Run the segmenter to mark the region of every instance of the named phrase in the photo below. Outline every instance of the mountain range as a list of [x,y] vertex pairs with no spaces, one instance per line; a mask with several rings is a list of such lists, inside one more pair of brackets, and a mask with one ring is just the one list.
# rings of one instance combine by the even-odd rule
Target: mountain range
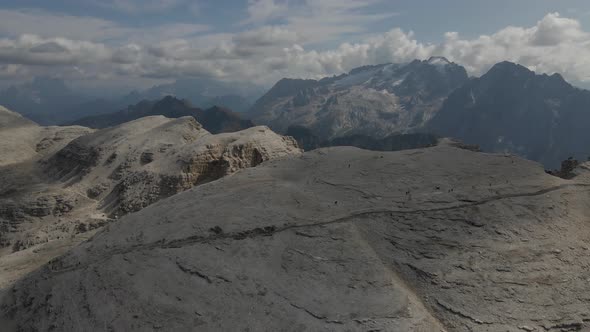
[[71,121],[79,117],[98,114],[106,112],[114,107],[123,107],[117,103],[103,99],[95,98],[79,93],[75,92],[69,88],[63,80],[55,78],[38,77],[29,82],[19,85],[14,85],[4,90],[0,90],[0,104],[14,111],[22,114],[28,118],[38,123],[45,125],[53,125]]
[[169,118],[177,118],[185,116],[192,116],[196,120],[207,130],[212,133],[233,132],[249,128],[255,125],[249,120],[242,119],[240,115],[228,109],[216,106],[210,108],[205,110],[194,107],[188,100],[181,100],[171,96],[167,96],[160,100],[154,101],[143,101],[124,110],[118,112],[88,117],[77,120],[71,124],[78,125],[94,128],[104,128],[113,126],[148,116],[162,115]]
[[307,127],[323,140],[344,136],[360,134],[381,138],[394,134],[410,132],[425,125],[441,106],[448,94],[468,80],[468,75],[464,68],[445,59],[434,57],[425,61],[416,60],[408,64],[389,64],[361,67],[353,70],[348,74],[316,80],[302,80],[284,79],[280,81],[255,103],[247,115],[256,123],[265,124],[279,132],[285,132],[289,126],[295,125]]
[[[403,64],[387,64],[359,67],[347,73],[318,80],[282,79],[249,108],[257,89],[202,79],[187,79],[153,87],[145,91],[132,93],[116,101],[83,98],[76,95],[62,82],[56,79],[37,79],[32,82],[0,92],[0,103],[7,99],[9,108],[21,109],[26,116],[43,124],[67,123],[99,128],[118,124],[147,115],[163,115],[173,117],[191,115],[212,133],[240,130],[257,124],[268,126],[277,132],[287,134],[294,127],[300,144],[308,149],[320,146],[330,146],[332,141],[342,144],[360,143],[359,137],[365,137],[362,147],[377,147],[377,141],[388,137],[419,133],[455,138],[468,144],[479,145],[483,151],[514,153],[542,163],[548,168],[558,168],[561,161],[570,157],[583,160],[590,156],[590,149],[586,144],[590,137],[586,129],[590,121],[590,92],[575,87],[565,81],[559,74],[539,75],[524,67],[510,62],[498,63],[482,76],[469,78],[464,68],[441,57],[433,57],[427,60],[417,60]],[[202,109],[191,105],[215,105],[231,105],[232,108],[217,106]],[[162,99],[166,95],[176,96],[176,101]],[[248,111],[233,113],[230,109],[241,111],[249,107]]]
[[[361,67],[343,75],[316,80],[282,79],[247,112],[253,122],[223,107],[197,108],[187,99],[159,94],[172,88],[154,89],[159,97],[74,121],[67,126],[43,126],[0,106],[0,330],[5,331],[258,331],[540,331],[553,332],[590,330],[589,294],[590,234],[587,230],[590,207],[590,162],[575,160],[587,152],[589,92],[571,86],[559,75],[540,75],[510,62],[498,63],[480,78],[468,78],[464,68],[441,57],[422,61]],[[65,88],[57,83],[47,95],[59,101]],[[563,157],[560,171],[547,171]],[[210,95],[225,96],[213,85]],[[35,95],[33,87],[21,99]]]
[[180,99],[185,99],[202,108],[209,108],[214,106],[218,106],[230,109],[236,112],[243,112],[249,109],[253,102],[264,93],[263,89],[255,85],[225,82],[202,78],[194,78],[190,79],[180,79],[168,84],[157,85],[149,89],[142,91],[135,91],[126,96],[125,99],[138,101],[143,100],[158,100],[168,96],[174,96]]
[[379,140],[389,136],[413,133],[427,133],[442,137],[452,137],[471,145],[479,145],[483,151],[492,152],[514,153],[542,163],[548,168],[558,168],[561,161],[571,157],[584,160],[590,156],[590,130],[590,92],[575,87],[565,81],[560,74],[539,75],[520,65],[508,62],[498,63],[482,76],[469,78],[464,68],[443,58],[432,58],[425,61],[414,61],[406,65],[394,64],[360,67],[344,75],[316,80],[282,79],[256,102],[248,114],[255,123],[267,125],[281,133],[291,133],[299,137],[301,146],[331,145],[331,140],[355,142],[345,137],[364,136]]
[[141,91],[136,91],[116,97],[108,97],[91,95],[71,89],[66,82],[59,78],[41,77],[36,77],[32,81],[10,87],[0,91],[0,104],[12,110],[20,113],[39,124],[46,125],[55,125],[73,122],[82,118],[115,112],[145,100],[159,100],[169,95],[188,100],[194,105],[198,105],[203,108],[210,108],[214,106],[231,109],[235,111],[244,111],[248,109],[256,98],[262,94],[261,90],[257,86],[247,87],[238,84],[219,82],[208,79],[183,79],[167,84],[157,85],[149,89]]

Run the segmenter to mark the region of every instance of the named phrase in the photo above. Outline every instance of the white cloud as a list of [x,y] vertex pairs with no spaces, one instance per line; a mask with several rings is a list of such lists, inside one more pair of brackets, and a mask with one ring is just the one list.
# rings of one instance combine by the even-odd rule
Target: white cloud
[[247,10],[249,17],[240,24],[252,24],[259,25],[264,23],[281,24],[288,30],[296,31],[300,39],[306,43],[317,43],[337,39],[346,34],[353,34],[367,32],[367,25],[398,15],[394,12],[382,13],[376,13],[370,7],[386,0],[303,0],[297,1],[275,0],[249,0]]
[[[195,27],[177,25],[169,30],[155,32],[157,38],[147,42],[133,32],[123,32],[129,42],[115,44],[101,41],[105,36],[95,36],[98,41],[86,41],[74,38],[40,36],[27,34],[22,36],[0,39],[0,76],[5,76],[17,70],[28,75],[50,68],[61,73],[70,73],[76,77],[94,77],[103,79],[138,78],[176,78],[186,76],[209,76],[220,79],[271,84],[282,77],[297,77],[314,78],[341,73],[362,65],[392,62],[403,62],[440,55],[465,66],[472,75],[480,75],[496,63],[506,60],[520,63],[539,72],[551,73],[559,72],[570,80],[590,83],[590,33],[584,31],[578,21],[563,17],[555,12],[547,15],[532,27],[506,27],[493,34],[466,39],[454,32],[445,33],[440,44],[420,43],[412,33],[397,29],[354,43],[344,43],[334,49],[320,51],[310,48],[303,28],[295,28],[293,21],[282,24],[257,26],[237,34],[227,33],[193,34]],[[363,7],[351,0],[324,0],[312,7],[317,13],[337,7],[346,12]]]
[[578,21],[560,16],[558,13],[549,13],[533,27],[506,27],[491,35],[483,35],[473,39],[463,39],[458,33],[452,32],[446,33],[442,42],[438,44],[423,43],[417,40],[411,32],[407,33],[399,29],[395,29],[361,43],[351,44],[345,43],[336,49],[322,52],[306,51],[300,46],[295,46],[285,50],[285,61],[289,62],[288,68],[296,75],[305,76],[332,74],[344,72],[361,65],[391,62],[405,62],[414,59],[424,59],[434,55],[442,55],[466,67],[471,74],[480,75],[496,63],[506,60],[519,63],[539,72],[548,73],[560,72],[570,80],[582,82],[590,82],[590,44],[590,33],[584,31]]
[[247,31],[239,34],[235,36],[234,41],[239,44],[250,47],[279,46],[282,44],[291,44],[297,42],[298,37],[296,32],[279,26],[266,26],[261,28]]
[[464,40],[456,33],[447,33],[444,42],[437,46],[434,52],[445,56],[465,66],[474,74],[481,74],[495,63],[506,60],[516,62],[538,71],[547,73],[560,72],[572,80],[581,81],[590,81],[590,63],[586,60],[590,54],[590,34],[582,30],[581,25],[575,20],[562,17],[557,13],[550,13],[531,28],[507,27],[491,35],[484,35],[472,40]]
[[265,23],[272,20],[285,17],[289,12],[289,8],[286,2],[278,2],[274,0],[248,0],[247,10],[249,17],[241,23],[246,24],[252,23],[256,24]]
[[104,45],[83,41],[75,41],[63,38],[56,38],[46,39],[33,35],[23,35],[17,39],[0,39],[0,63],[11,65],[72,65],[101,63],[110,58],[112,51]]
[[144,27],[125,26],[115,22],[93,17],[67,15],[39,10],[23,9],[14,10],[0,9],[0,32],[4,35],[10,37],[17,37],[24,34],[32,34],[44,37],[61,37],[70,39],[85,40],[96,42],[136,42],[150,43],[173,38],[183,38],[207,31],[210,27],[200,24],[182,24],[178,23],[155,25]]

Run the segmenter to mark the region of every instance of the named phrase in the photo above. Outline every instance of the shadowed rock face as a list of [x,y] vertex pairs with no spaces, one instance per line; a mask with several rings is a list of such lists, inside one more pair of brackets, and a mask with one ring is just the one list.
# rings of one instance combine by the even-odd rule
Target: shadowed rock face
[[559,168],[560,162],[570,157],[585,160],[590,156],[588,123],[590,123],[590,113],[587,108],[590,103],[590,91],[577,89],[569,84],[558,74],[550,75],[538,75],[522,66],[507,62],[498,64],[480,78],[473,79],[451,94],[430,124],[432,131],[444,137],[452,136],[467,143],[480,145],[484,151],[499,152],[508,151],[542,163],[548,168]]
[[290,126],[287,131],[286,135],[294,138],[305,151],[309,151],[323,147],[340,146],[352,146],[364,149],[376,151],[396,151],[429,147],[434,146],[438,144],[439,138],[434,135],[423,133],[416,133],[392,135],[379,139],[366,135],[354,135],[338,137],[331,140],[323,141],[314,133],[310,129],[300,126]]
[[81,125],[93,128],[104,128],[118,125],[144,117],[161,115],[170,118],[177,118],[185,116],[191,116],[203,126],[208,131],[213,134],[238,131],[253,127],[255,126],[250,120],[242,119],[239,114],[222,107],[214,106],[205,110],[194,107],[187,101],[168,96],[156,102],[147,101],[143,101],[122,111],[104,115],[92,116],[75,121],[74,124]]
[[113,224],[87,242],[22,280],[2,298],[3,320],[22,330],[88,330],[105,329],[120,330],[231,330],[238,326],[258,331],[340,330],[355,331],[455,331],[584,330],[589,328],[587,265],[590,236],[587,223],[590,210],[590,177],[586,165],[576,170],[576,176],[570,181],[547,175],[539,164],[512,156],[477,153],[443,144],[434,148],[396,152],[373,152],[350,148],[323,148],[291,159],[271,161],[160,201]]
[[323,142],[341,136],[362,135],[382,138],[395,133],[405,133],[422,127],[439,109],[447,95],[468,80],[467,74],[464,68],[441,58],[432,58],[426,61],[414,61],[406,65],[392,64],[362,67],[352,70],[349,74],[318,80],[300,80],[284,79],[280,81],[265,95],[258,100],[248,114],[255,123],[268,125],[274,130],[284,133],[290,125],[309,127]]

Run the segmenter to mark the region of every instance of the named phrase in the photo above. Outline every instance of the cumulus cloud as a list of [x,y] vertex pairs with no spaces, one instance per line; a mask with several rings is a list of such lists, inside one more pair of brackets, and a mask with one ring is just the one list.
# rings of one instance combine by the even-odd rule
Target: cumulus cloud
[[559,72],[564,74],[570,79],[578,81],[590,81],[590,63],[584,59],[590,55],[590,34],[584,31],[578,21],[560,16],[558,13],[550,13],[531,28],[507,27],[491,35],[484,35],[472,40],[461,39],[457,33],[447,33],[444,41],[434,49],[434,53],[444,55],[457,62],[467,67],[470,72],[477,75],[482,73],[495,63],[505,60],[517,62],[537,71],[548,73]]
[[289,9],[288,5],[285,1],[281,2],[273,0],[248,0],[247,13],[248,11],[248,18],[243,21],[242,24],[248,24],[252,23],[256,24],[265,23],[272,20],[279,18],[283,18],[288,15]]
[[75,41],[63,38],[55,38],[47,39],[41,38],[35,35],[24,35],[16,39],[0,39],[0,63],[11,65],[72,65],[101,63],[108,59],[112,51],[105,45],[83,41]]
[[549,13],[533,27],[507,27],[489,35],[483,35],[473,39],[465,39],[455,32],[446,33],[442,42],[438,44],[422,43],[416,39],[412,32],[405,32],[400,29],[395,29],[361,43],[350,44],[344,43],[334,50],[318,52],[312,50],[306,51],[300,46],[296,45],[285,50],[285,61],[289,61],[291,70],[297,68],[300,75],[304,76],[307,71],[309,76],[344,72],[361,65],[391,62],[405,62],[414,59],[425,59],[433,55],[444,56],[466,67],[472,75],[481,75],[496,63],[505,60],[519,63],[539,72],[548,73],[560,72],[573,81],[590,82],[590,63],[586,60],[590,55],[590,33],[584,31],[578,21],[560,16],[558,13]]
[[317,43],[332,40],[347,34],[355,34],[366,32],[368,25],[399,15],[395,12],[375,13],[370,10],[371,6],[385,2],[385,0],[303,0],[297,1],[275,0],[249,0],[247,10],[249,16],[241,24],[282,24],[284,28],[293,31],[297,31],[299,38],[307,43]]
[[138,42],[149,43],[158,42],[172,38],[186,38],[209,30],[208,25],[198,24],[176,23],[153,25],[146,27],[139,27],[127,26],[111,21],[99,18],[82,16],[75,16],[39,10],[25,9],[10,10],[6,9],[0,9],[0,34],[10,37],[18,37],[25,34],[38,35],[44,37],[61,37],[76,40],[86,40],[96,42],[113,42],[117,43],[126,42]]
[[234,41],[239,44],[249,47],[280,46],[282,44],[292,44],[298,41],[298,37],[296,32],[279,26],[267,26],[258,29],[246,31],[235,36]]
[[[84,41],[71,38],[53,38],[27,34],[17,37],[0,39],[0,64],[6,73],[33,68],[55,66],[61,72],[66,72],[74,66],[80,70],[70,72],[106,79],[122,77],[175,78],[191,76],[206,76],[220,79],[260,83],[270,85],[282,77],[316,78],[345,72],[362,65],[392,62],[406,62],[416,59],[425,59],[434,55],[444,56],[466,67],[472,75],[481,75],[495,63],[506,60],[520,63],[536,71],[547,73],[560,72],[568,79],[580,82],[590,82],[590,34],[584,30],[578,21],[551,12],[532,27],[506,27],[492,34],[468,39],[455,32],[449,32],[443,35],[440,43],[434,44],[419,42],[413,33],[396,28],[358,43],[343,43],[332,49],[319,51],[314,50],[300,30],[294,29],[291,23],[257,26],[239,33],[221,33],[173,38],[173,33],[159,42],[132,41],[116,45],[110,43]],[[346,10],[358,8],[354,1],[343,0],[340,4],[349,6]],[[324,0],[321,11],[336,5],[336,1]],[[187,27],[185,33],[191,33],[191,28]]]

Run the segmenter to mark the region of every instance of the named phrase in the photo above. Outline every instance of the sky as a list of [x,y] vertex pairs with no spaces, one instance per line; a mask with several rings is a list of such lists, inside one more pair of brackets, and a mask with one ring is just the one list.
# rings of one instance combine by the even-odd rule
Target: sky
[[0,0],[0,86],[28,80],[36,76],[64,77],[71,85],[122,88],[140,88],[180,78],[200,77],[270,86],[282,77],[315,78],[340,74],[362,65],[425,59],[431,56],[443,56],[465,67],[472,76],[482,75],[495,63],[506,60],[520,63],[540,73],[560,73],[574,84],[590,86],[590,1],[583,0],[231,0]]

